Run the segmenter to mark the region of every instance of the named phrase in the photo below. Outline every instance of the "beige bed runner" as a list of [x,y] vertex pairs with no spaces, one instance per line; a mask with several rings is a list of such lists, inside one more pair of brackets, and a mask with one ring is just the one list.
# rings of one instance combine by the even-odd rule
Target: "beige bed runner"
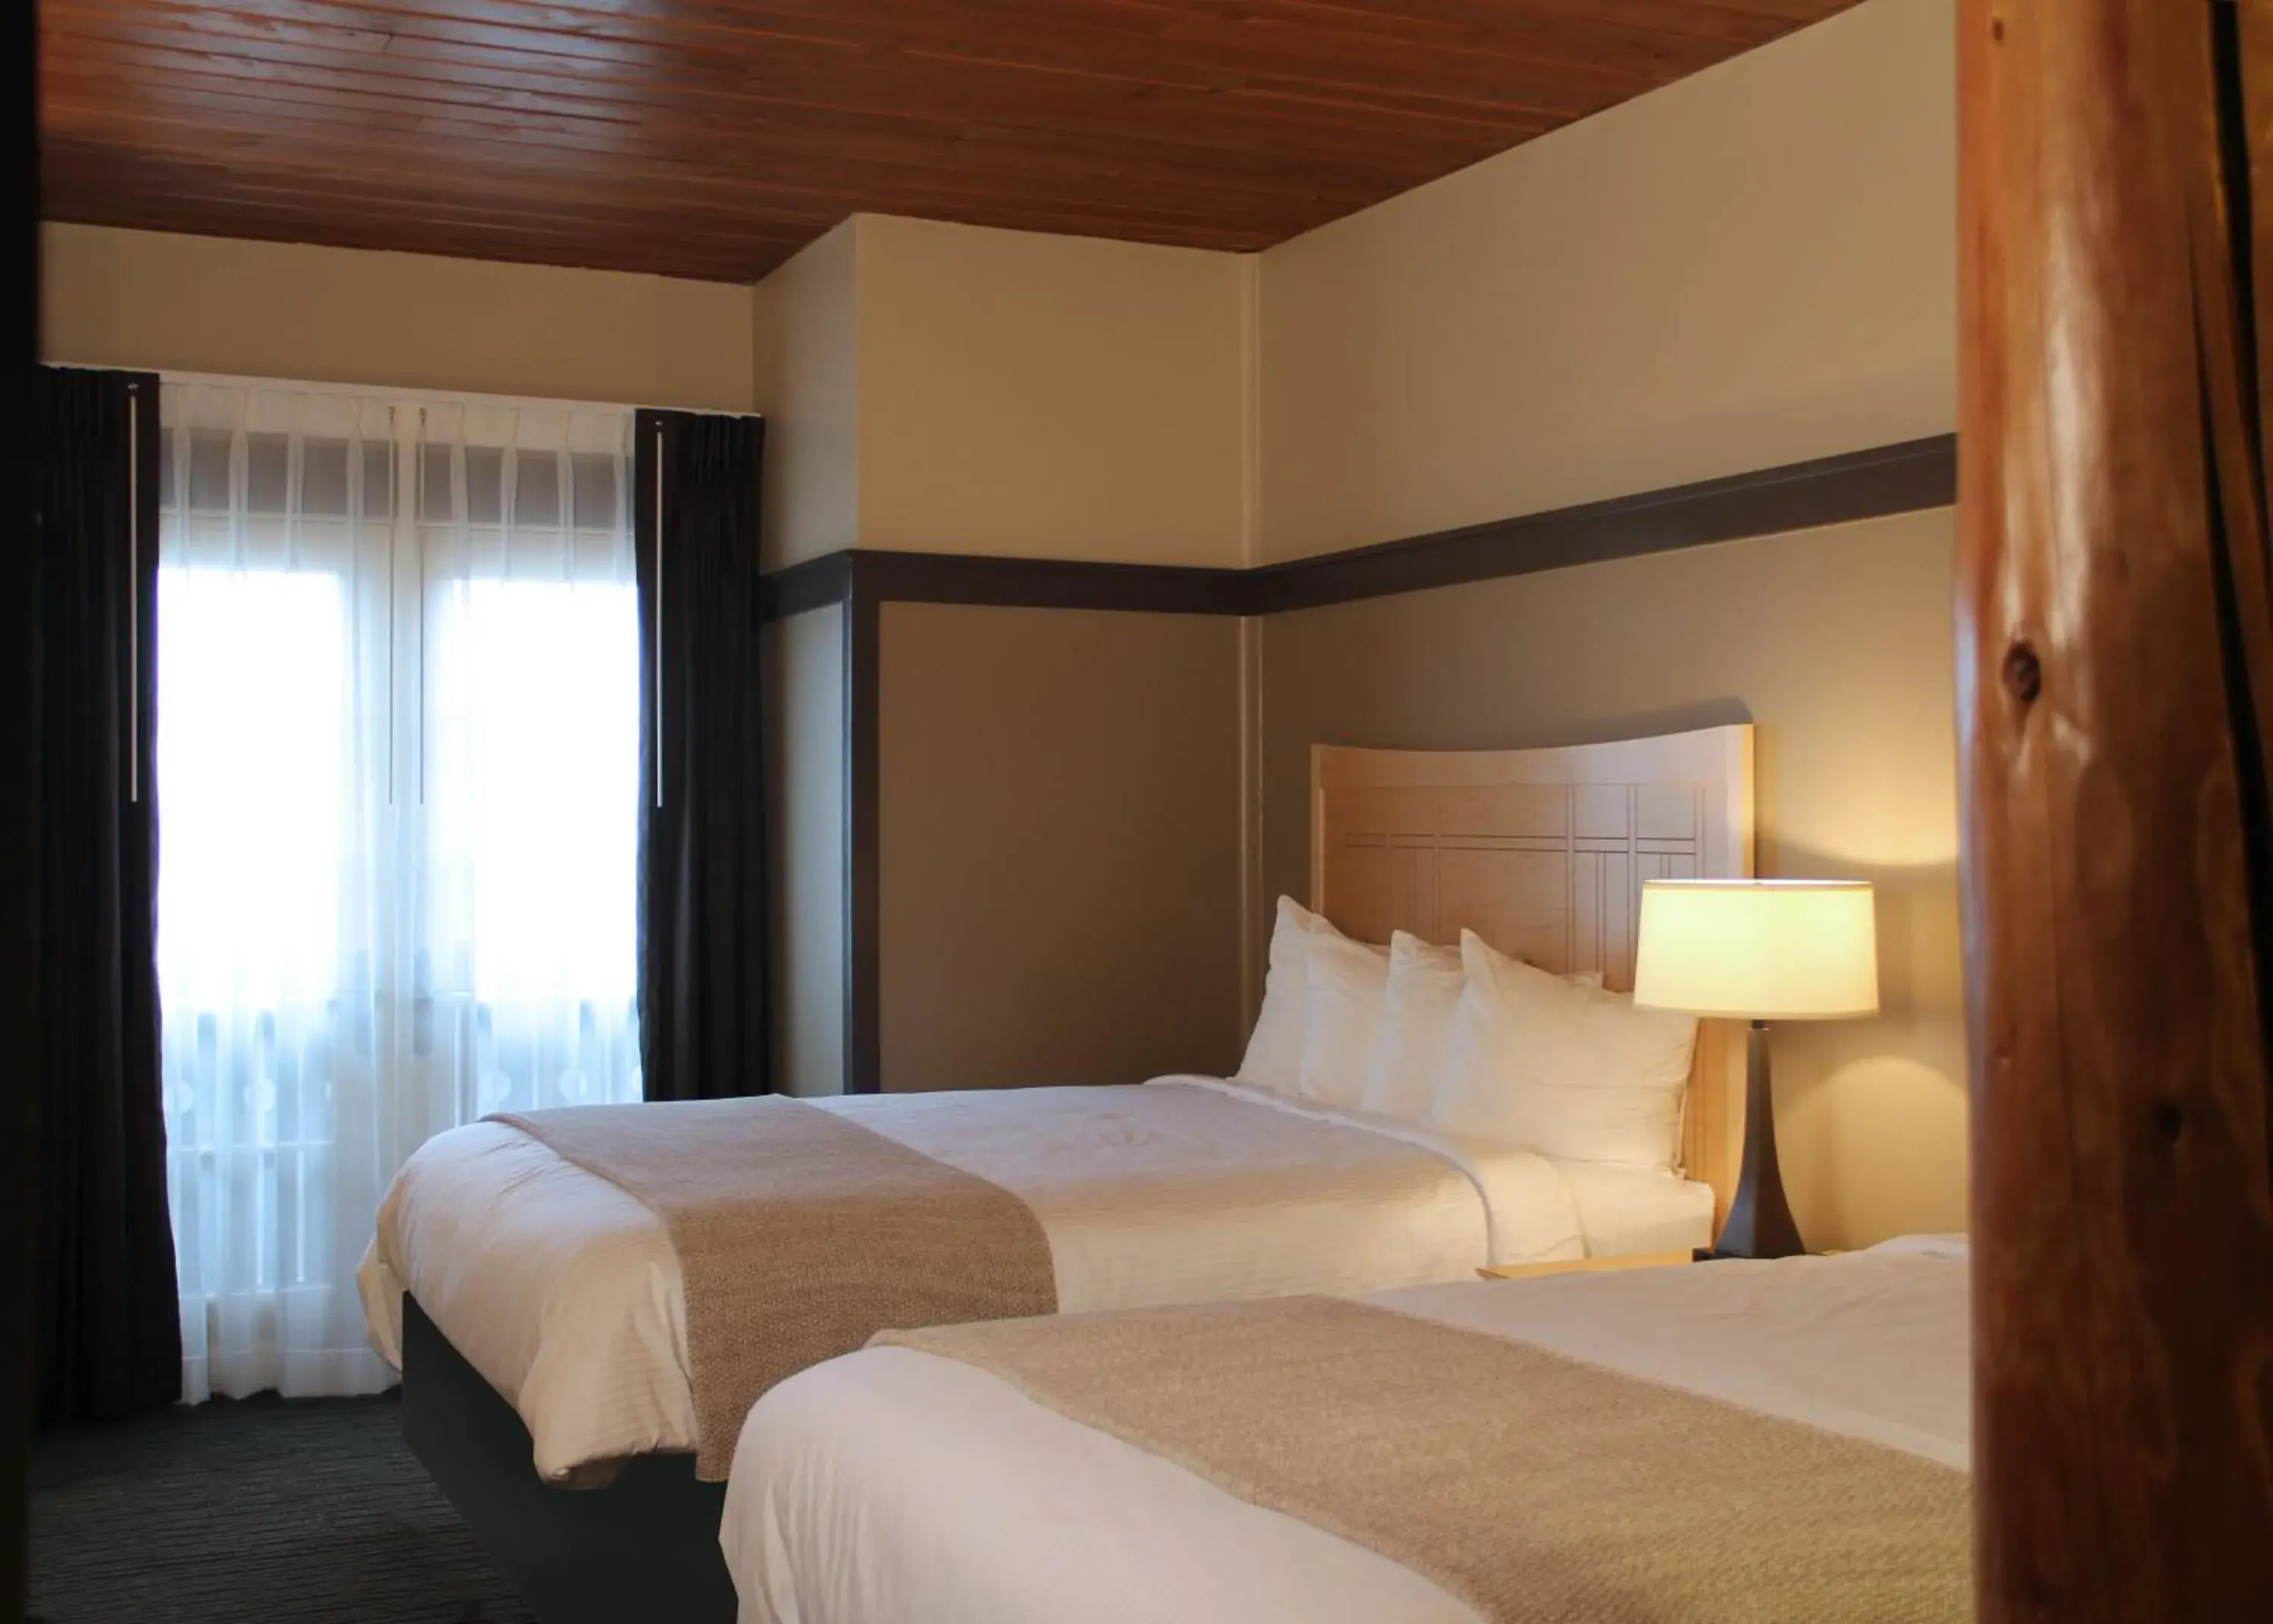
[[1969,1482],[1967,1475],[1904,1454],[1611,1372],[1525,1344],[1341,1299],[1304,1298],[889,1332],[878,1338],[992,1372],[1045,1407],[1178,1463],[1227,1492],[1374,1550],[1436,1583],[1497,1624],[1888,1624],[1971,1617]]
[[1038,1220],[1017,1196],[831,1113],[786,1097],[572,1108],[496,1116],[583,1169],[619,1185],[664,1222],[684,1277],[690,1381],[696,1417],[698,1477],[723,1480],[749,1406],[778,1381],[821,1360],[857,1349],[881,1329],[1054,1313],[1056,1296],[1050,1245]]

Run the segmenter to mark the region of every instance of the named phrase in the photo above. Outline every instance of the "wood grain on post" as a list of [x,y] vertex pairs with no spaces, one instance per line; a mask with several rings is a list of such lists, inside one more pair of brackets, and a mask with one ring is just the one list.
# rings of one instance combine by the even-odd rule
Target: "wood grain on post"
[[2273,287],[2273,60],[2267,0],[1962,0],[1959,14],[1962,358],[1958,693],[1963,805],[1962,870],[1972,1079],[1977,1501],[1984,1621],[2273,1620],[2273,1148],[2269,1148],[2266,989],[2273,924],[2266,727],[2273,719],[2273,629],[2266,596],[2265,451]]

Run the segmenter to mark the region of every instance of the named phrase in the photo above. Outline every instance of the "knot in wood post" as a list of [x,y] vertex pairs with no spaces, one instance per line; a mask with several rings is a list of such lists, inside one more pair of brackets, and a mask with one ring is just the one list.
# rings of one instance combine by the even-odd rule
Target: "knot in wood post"
[[2030,644],[2026,640],[2016,640],[2008,648],[2001,664],[2000,671],[2003,685],[2013,697],[2023,704],[2031,703],[2038,698],[2042,688],[2042,669],[2039,658]]

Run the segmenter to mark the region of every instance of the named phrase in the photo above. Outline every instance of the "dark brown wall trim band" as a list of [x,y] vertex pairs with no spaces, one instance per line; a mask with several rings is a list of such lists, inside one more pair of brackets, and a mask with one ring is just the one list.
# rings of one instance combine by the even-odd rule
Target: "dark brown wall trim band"
[[1248,592],[1252,573],[1238,569],[1100,563],[889,551],[862,551],[853,554],[864,582],[872,583],[881,601],[996,606],[1234,615],[1253,613]]
[[1265,614],[1840,524],[1954,505],[1956,488],[1956,437],[1944,435],[1264,567],[1251,573],[1257,612]]
[[844,601],[850,591],[854,552],[846,550],[828,554],[762,576],[760,584],[759,611],[762,619],[772,621]]
[[855,580],[877,601],[1203,614],[1261,615],[1948,506],[1956,499],[1956,437],[1943,435],[1248,570],[1082,562],[865,550],[845,550],[793,565],[768,576],[761,611],[774,619],[851,598]]
[[880,682],[881,603],[897,602],[1216,615],[1262,615],[1947,506],[1956,499],[1956,439],[1946,435],[1249,570],[1088,563],[865,550],[843,550],[772,573],[761,581],[758,610],[769,621],[835,604],[844,606],[844,1088],[848,1094],[881,1091]]
[[849,549],[790,565],[766,577],[760,612],[769,620],[850,600],[857,581],[878,601],[1207,614],[1249,614],[1249,571],[1195,566],[1169,566]]

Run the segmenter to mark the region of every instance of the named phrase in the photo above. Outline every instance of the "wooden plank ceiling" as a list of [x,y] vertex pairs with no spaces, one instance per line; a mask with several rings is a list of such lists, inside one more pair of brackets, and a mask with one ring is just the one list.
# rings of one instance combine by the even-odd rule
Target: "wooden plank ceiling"
[[1853,0],[41,0],[44,216],[64,221],[752,281],[854,210],[1222,249],[1257,250],[1697,71],[1852,4]]

